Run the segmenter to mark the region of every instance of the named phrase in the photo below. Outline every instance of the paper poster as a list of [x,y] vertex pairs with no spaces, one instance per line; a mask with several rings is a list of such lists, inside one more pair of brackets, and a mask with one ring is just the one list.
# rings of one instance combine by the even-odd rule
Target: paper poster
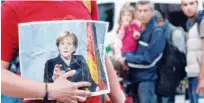
[[94,96],[109,93],[110,89],[105,63],[105,50],[104,46],[105,40],[105,35],[107,31],[108,27],[108,23],[104,22],[94,21],[72,20],[72,21],[65,20],[67,21],[51,21],[35,22],[25,23],[19,24],[19,44],[21,72],[23,78],[38,81],[50,83],[54,82],[57,78],[59,73],[65,73],[71,70],[76,70],[76,74],[72,77],[66,79],[72,82],[86,81],[91,83],[91,86],[87,88],[79,88],[81,89],[88,90],[92,92],[92,96]]

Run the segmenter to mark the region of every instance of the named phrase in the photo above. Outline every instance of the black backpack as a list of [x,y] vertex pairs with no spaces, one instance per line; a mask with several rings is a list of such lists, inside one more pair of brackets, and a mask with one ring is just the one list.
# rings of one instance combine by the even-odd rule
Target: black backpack
[[[176,88],[179,84],[182,79],[186,76],[185,68],[186,64],[186,55],[178,50],[172,43],[172,41],[168,38],[166,38],[166,45],[164,49],[162,58],[161,59],[157,64],[159,68],[158,71],[159,77],[156,86],[156,92],[158,95],[165,96],[171,96],[175,95],[176,89]],[[172,33],[171,34],[172,36]]]

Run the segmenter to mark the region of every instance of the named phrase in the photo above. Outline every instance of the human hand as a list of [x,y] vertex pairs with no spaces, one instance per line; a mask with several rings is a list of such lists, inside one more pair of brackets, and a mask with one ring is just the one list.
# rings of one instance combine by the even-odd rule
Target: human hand
[[137,41],[140,37],[141,35],[141,33],[137,31],[134,31],[133,36]]
[[127,65],[125,63],[125,59],[127,58],[124,57],[120,57],[122,58],[118,58],[118,59],[122,66],[123,65]]
[[129,69],[126,63],[125,62],[126,58],[125,57],[121,58],[120,62],[121,61],[122,68],[123,66],[123,71],[128,71]]
[[52,83],[48,84],[48,88],[49,98],[51,98],[55,99],[60,102],[71,103],[84,102],[88,96],[89,97],[91,94],[91,92],[83,90],[79,90],[78,88],[85,87],[89,87],[91,84],[88,82],[76,82],[76,83],[68,81],[67,78],[71,77],[77,72],[74,70],[67,72],[60,75],[59,76],[54,82],[55,83]]
[[199,94],[204,93],[204,78],[199,78],[198,87],[197,85],[196,93]]
[[62,72],[60,68],[63,66],[60,64],[56,64],[54,69],[53,72],[53,80],[56,80],[60,75],[64,73],[63,70]]
[[122,66],[124,71],[128,71],[128,67],[125,62],[126,58],[124,57],[119,58],[117,59],[120,63]]
[[126,20],[122,20],[124,21],[121,21],[121,29],[123,29],[130,24],[130,22]]

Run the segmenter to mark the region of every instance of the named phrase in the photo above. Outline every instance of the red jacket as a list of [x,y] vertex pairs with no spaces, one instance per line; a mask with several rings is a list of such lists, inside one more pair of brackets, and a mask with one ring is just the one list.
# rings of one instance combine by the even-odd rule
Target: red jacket
[[[138,44],[138,40],[136,40],[133,36],[134,31],[136,31],[141,32],[141,31],[140,27],[136,24],[132,24],[128,25],[127,27],[125,27],[124,31],[124,35],[122,39],[122,45],[121,52],[124,53],[136,51]],[[117,35],[118,34],[120,29],[122,28],[120,26],[117,31]]]

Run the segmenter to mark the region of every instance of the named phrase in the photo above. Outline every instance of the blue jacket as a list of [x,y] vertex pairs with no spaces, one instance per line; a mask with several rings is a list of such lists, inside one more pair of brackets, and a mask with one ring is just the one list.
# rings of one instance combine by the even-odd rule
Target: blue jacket
[[130,81],[133,82],[149,81],[153,81],[157,79],[158,75],[157,73],[158,65],[157,67],[157,62],[161,59],[164,48],[166,43],[162,28],[158,25],[155,18],[153,17],[148,24],[146,29],[142,32],[141,37],[139,41],[138,49],[134,52],[133,53],[129,53],[125,55],[126,59],[125,61],[128,66],[130,69]]
[[189,30],[194,24],[195,23],[202,19],[204,16],[204,10],[200,11],[199,11],[195,18],[195,19],[192,23],[189,18],[186,23],[187,33]]

